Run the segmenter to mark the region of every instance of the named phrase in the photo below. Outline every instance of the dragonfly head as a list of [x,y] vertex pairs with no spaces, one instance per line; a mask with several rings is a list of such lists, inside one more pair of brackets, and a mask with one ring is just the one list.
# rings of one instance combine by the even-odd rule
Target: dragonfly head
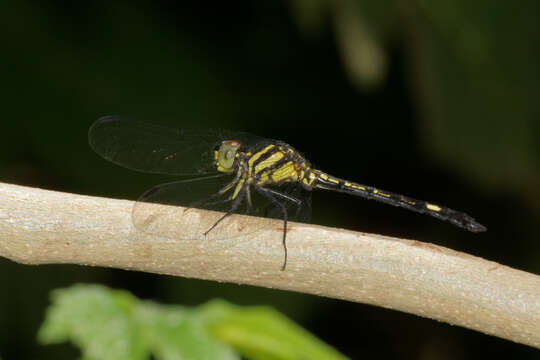
[[218,171],[227,173],[234,171],[234,167],[237,156],[238,149],[240,148],[241,144],[238,140],[224,140],[214,151],[214,158],[216,167]]

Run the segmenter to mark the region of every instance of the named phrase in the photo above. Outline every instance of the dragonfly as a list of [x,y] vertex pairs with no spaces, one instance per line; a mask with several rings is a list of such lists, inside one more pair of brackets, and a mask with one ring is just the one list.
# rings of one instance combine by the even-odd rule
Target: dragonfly
[[[284,251],[284,259],[281,270],[285,270],[287,262],[287,227],[289,221],[308,222],[311,216],[311,193],[316,189],[335,191],[378,201],[386,204],[429,215],[474,233],[486,231],[486,227],[467,214],[430,202],[424,201],[335,177],[313,167],[303,155],[287,143],[242,132],[213,129],[185,129],[132,120],[114,116],[107,116],[99,119],[91,126],[88,137],[91,148],[108,161],[132,170],[149,173],[175,175],[182,179],[154,186],[142,194],[135,203],[132,212],[132,220],[136,230],[176,239],[225,240],[232,245],[230,226],[238,226],[233,218],[242,214],[283,220],[283,227],[281,240]],[[166,224],[185,218],[185,226],[176,231]],[[196,218],[192,209],[212,210],[209,214]],[[166,205],[157,209],[148,205],[157,204]],[[258,231],[268,225],[264,225],[253,230]],[[235,234],[248,234],[244,230]]]

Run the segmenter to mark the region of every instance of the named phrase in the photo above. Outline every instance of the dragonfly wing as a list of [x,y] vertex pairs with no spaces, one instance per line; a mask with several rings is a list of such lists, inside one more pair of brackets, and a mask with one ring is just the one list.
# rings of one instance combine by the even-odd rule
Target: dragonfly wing
[[[275,222],[269,219],[251,217],[250,222],[257,221],[255,225],[248,228],[244,225],[247,219],[245,215],[247,211],[245,201],[232,215],[225,217],[222,221],[224,214],[231,210],[232,204],[230,197],[234,188],[220,195],[219,190],[232,183],[234,177],[222,175],[192,180],[182,180],[159,185],[150,189],[143,194],[135,204],[132,213],[133,224],[137,230],[167,238],[191,240],[196,239],[202,241],[219,242],[224,247],[236,244],[235,238],[253,232],[257,232],[275,226]],[[200,211],[201,209],[210,211]]]
[[255,191],[253,198],[253,209],[252,214],[259,216],[280,219],[284,219],[284,209],[286,212],[288,221],[305,222],[309,222],[311,218],[311,191],[305,190],[302,186],[297,183],[288,183],[273,187],[264,187],[263,193]]
[[99,119],[91,127],[88,135],[89,143],[93,150],[106,159],[114,163],[133,170],[151,173],[179,175],[203,175],[217,172],[213,163],[213,149],[224,140],[237,139],[248,146],[262,139],[247,133],[213,129],[199,130],[182,129],[149,123],[135,121],[113,116],[108,116]]

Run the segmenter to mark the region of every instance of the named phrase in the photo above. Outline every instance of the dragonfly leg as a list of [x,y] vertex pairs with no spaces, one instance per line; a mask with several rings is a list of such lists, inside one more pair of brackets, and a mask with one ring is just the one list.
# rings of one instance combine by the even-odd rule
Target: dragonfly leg
[[287,210],[285,206],[274,197],[275,194],[283,198],[289,198],[289,196],[280,193],[270,189],[259,187],[255,187],[258,192],[269,200],[274,204],[280,207],[282,211],[284,224],[283,235],[282,242],[284,250],[284,262],[280,271],[284,271],[287,263],[287,258],[288,256],[286,243],[287,225]]
[[293,196],[279,192],[269,188],[265,188],[265,190],[276,196],[291,202],[295,204],[296,206],[296,215],[298,216],[299,213],[301,209],[301,206],[303,201]]
[[246,189],[246,213],[249,214],[252,212],[253,205],[252,204],[250,189],[249,184]]
[[188,208],[184,210],[184,213],[189,210],[203,205],[213,205],[221,203],[223,203],[233,200],[231,199],[220,200],[213,202],[208,202],[211,200],[226,193],[230,190],[237,184],[239,178],[235,178],[235,179],[226,185],[222,187],[219,191],[204,199],[191,204]]
[[[205,236],[212,230],[222,221],[233,213],[240,205],[244,197],[245,193],[243,190],[234,200],[232,204],[230,209],[219,219],[205,232],[204,233]],[[230,198],[229,200],[226,201],[230,201]]]

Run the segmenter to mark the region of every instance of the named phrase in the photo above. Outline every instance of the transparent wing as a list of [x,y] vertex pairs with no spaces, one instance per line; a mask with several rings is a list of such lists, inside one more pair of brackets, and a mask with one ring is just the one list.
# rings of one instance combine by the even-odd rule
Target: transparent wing
[[88,136],[90,145],[94,151],[106,159],[114,163],[133,170],[151,173],[179,175],[203,175],[217,172],[213,165],[213,148],[224,140],[238,140],[247,148],[266,139],[246,133],[212,129],[200,130],[183,129],[130,120],[113,116],[99,118],[91,127]]
[[[252,186],[248,195],[246,191],[238,208],[229,216],[223,218],[224,214],[231,210],[233,203],[230,196],[234,188],[222,195],[218,195],[219,190],[231,183],[234,178],[230,176],[211,176],[204,178],[177,181],[163,184],[154,187],[145,192],[134,205],[132,216],[134,225],[137,230],[167,238],[206,241],[210,241],[221,248],[226,248],[238,244],[238,237],[271,228],[276,229],[277,238],[281,237],[283,222],[276,222],[267,218],[284,219],[283,208],[287,211],[288,221],[309,221],[311,213],[311,192],[303,190],[300,185],[283,187],[272,189],[272,197],[277,201],[272,201]],[[248,220],[247,215],[255,215],[259,218],[249,218],[250,226],[246,226]],[[210,212],[202,212],[198,209],[210,210]],[[251,199],[251,207],[247,199]]]
[[[258,216],[279,219],[284,219],[283,208],[286,212],[288,221],[303,222],[309,222],[311,219],[311,198],[312,192],[305,190],[299,183],[286,183],[279,186],[270,186],[262,189],[262,191],[267,191],[266,196],[255,189],[250,192],[257,194],[253,198],[253,202],[254,208],[252,214]],[[267,198],[270,194],[271,199]]]

